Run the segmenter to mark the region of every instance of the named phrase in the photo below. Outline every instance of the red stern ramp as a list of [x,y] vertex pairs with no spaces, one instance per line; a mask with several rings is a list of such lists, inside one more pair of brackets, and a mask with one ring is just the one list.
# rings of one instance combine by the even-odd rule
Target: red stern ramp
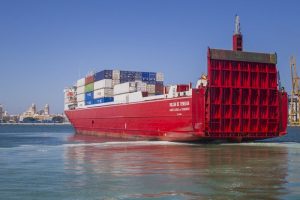
[[208,75],[209,83],[208,94],[206,97],[206,105],[207,109],[206,118],[206,136],[214,138],[229,138],[239,140],[253,140],[262,139],[280,136],[286,134],[287,114],[287,94],[278,90],[277,77],[277,70],[276,66],[277,58],[276,54],[270,54],[236,51],[213,49],[208,49]]

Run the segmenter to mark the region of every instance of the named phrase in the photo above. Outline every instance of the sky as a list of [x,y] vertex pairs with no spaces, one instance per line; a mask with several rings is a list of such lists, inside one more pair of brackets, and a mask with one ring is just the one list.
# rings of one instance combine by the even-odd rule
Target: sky
[[105,69],[113,69],[143,71],[156,71],[163,72],[165,76],[165,83],[170,84],[196,82],[202,73],[207,73],[207,62],[206,55],[208,47],[215,48],[232,49],[232,36],[234,29],[234,15],[239,14],[241,23],[241,29],[244,39],[244,50],[259,52],[276,52],[278,57],[278,68],[283,86],[290,92],[291,84],[289,58],[292,54],[300,61],[300,28],[299,24],[300,16],[300,1],[278,0],[251,1],[181,0],[110,0],[104,1],[78,0],[25,0],[0,0],[0,104],[11,114],[23,113],[32,103],[36,104],[38,109],[42,109],[45,104],[50,104],[50,113],[63,113],[63,89],[74,84],[77,80],[92,71],[99,71]]

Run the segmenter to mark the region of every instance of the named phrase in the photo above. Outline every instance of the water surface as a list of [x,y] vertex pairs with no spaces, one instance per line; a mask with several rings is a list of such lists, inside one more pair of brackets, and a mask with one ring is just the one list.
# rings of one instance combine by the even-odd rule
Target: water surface
[[289,135],[282,138],[252,143],[234,144],[191,144],[164,142],[122,142],[108,141],[92,137],[73,137],[73,129],[69,126],[40,126],[0,125],[0,189],[1,199],[119,199],[300,199],[300,191],[300,128],[289,128]]

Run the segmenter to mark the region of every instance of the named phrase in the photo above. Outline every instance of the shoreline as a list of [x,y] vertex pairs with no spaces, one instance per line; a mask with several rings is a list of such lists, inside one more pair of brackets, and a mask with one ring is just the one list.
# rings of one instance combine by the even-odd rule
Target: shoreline
[[45,126],[48,125],[60,125],[58,126],[63,125],[71,125],[71,123],[0,123],[0,126],[5,125],[38,125],[36,126],[41,125]]

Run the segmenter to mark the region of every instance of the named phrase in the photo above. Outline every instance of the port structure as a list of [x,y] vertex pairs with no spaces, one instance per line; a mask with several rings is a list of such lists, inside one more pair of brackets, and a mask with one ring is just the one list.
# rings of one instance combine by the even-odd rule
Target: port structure
[[292,83],[292,87],[291,94],[289,100],[289,125],[292,126],[300,126],[300,103],[299,99],[300,95],[299,82],[300,78],[297,74],[296,64],[296,60],[294,56],[291,56],[290,59],[290,66]]

